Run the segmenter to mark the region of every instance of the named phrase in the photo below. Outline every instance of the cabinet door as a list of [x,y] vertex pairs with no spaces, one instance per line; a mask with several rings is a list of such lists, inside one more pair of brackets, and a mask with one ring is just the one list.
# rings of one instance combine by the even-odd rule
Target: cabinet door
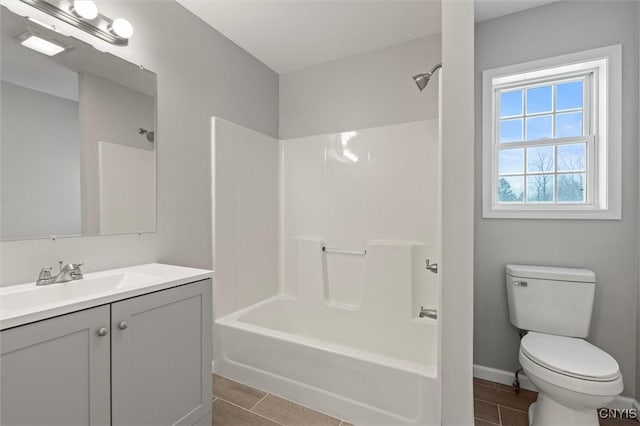
[[120,426],[194,424],[211,410],[211,330],[212,326],[211,301],[211,279],[194,283],[126,300],[112,304],[112,425]]
[[97,334],[101,328],[108,332],[110,321],[109,306],[103,306],[1,331],[0,336],[1,341],[0,360],[0,424],[5,425],[110,425],[110,334],[102,335]]

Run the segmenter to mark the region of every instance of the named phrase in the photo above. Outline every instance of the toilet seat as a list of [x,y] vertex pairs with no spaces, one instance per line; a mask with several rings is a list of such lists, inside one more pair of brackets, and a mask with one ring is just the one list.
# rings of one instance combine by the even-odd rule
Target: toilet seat
[[519,354],[519,362],[528,378],[532,381],[535,386],[540,390],[540,382],[546,383],[559,388],[582,395],[601,396],[617,396],[623,391],[623,381],[621,375],[610,381],[599,381],[587,380],[569,376],[552,370],[537,363],[530,358],[520,349]]
[[533,332],[529,332],[521,341],[521,350],[522,354],[538,365],[559,374],[580,380],[600,382],[610,382],[620,377],[619,365],[608,353],[582,339]]

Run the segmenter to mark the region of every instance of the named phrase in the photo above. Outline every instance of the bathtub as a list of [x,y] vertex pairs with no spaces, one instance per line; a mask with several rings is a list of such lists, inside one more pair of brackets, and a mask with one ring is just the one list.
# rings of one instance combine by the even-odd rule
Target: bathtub
[[296,298],[288,295],[279,295],[228,315],[215,321],[215,371],[219,374],[359,425],[425,425],[440,424],[440,382],[437,376],[437,321],[426,318],[402,318],[402,325],[360,321],[362,316],[355,311],[325,304],[320,310],[309,309]]

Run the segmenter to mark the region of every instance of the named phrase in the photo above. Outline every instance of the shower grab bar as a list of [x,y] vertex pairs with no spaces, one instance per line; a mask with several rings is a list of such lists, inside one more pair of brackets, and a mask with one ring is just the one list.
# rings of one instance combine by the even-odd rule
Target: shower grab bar
[[366,254],[366,250],[355,250],[347,249],[333,248],[329,248],[325,246],[322,246],[322,251],[326,253],[342,254],[349,255],[354,255],[365,256]]

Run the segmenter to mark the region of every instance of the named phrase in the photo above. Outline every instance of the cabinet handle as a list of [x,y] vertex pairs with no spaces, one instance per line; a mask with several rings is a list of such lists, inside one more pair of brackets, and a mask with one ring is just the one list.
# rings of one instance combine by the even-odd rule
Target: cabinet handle
[[124,330],[128,328],[128,323],[125,321],[121,321],[119,324],[119,328],[122,330]]
[[107,335],[108,333],[108,329],[104,327],[103,327],[98,330],[97,334],[102,337]]

